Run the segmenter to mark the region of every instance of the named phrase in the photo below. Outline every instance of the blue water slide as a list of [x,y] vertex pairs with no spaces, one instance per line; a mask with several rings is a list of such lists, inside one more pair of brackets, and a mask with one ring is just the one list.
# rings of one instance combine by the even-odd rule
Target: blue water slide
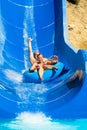
[[[22,112],[27,111],[35,113],[40,111],[51,117],[64,119],[65,118],[87,118],[87,101],[86,103],[87,95],[87,50],[81,50],[77,51],[68,41],[67,25],[66,4],[66,0],[8,0],[0,0],[0,118],[11,118]],[[46,58],[53,57],[53,55],[58,55],[59,61],[63,63],[64,67],[61,73],[54,79],[47,82],[35,83],[23,82],[23,73],[29,70],[30,65],[31,66],[28,55],[28,46],[27,41],[28,37],[33,38],[32,46],[34,51],[40,51]],[[70,79],[77,70],[82,70],[84,79],[80,82],[79,79],[69,84]]]

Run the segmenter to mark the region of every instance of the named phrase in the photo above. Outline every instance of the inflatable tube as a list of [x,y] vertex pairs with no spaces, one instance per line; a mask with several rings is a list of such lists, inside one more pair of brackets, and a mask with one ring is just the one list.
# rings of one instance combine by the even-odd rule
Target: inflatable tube
[[[44,79],[43,82],[47,82],[56,78],[57,76],[58,78],[58,74],[59,76],[62,71],[64,67],[64,64],[60,62],[58,62],[58,63],[53,66],[59,67],[58,68],[58,70],[45,70],[43,76]],[[41,81],[37,72],[33,72],[25,71],[23,75],[23,81],[26,83],[41,83]]]

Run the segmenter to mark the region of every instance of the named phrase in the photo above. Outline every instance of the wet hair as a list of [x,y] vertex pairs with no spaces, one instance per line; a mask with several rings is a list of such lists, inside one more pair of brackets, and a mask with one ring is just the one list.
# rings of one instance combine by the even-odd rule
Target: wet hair
[[34,58],[35,56],[41,54],[38,52],[34,52]]
[[42,58],[43,56],[40,52],[37,56],[38,59],[41,54]]
[[34,55],[35,58],[39,58],[40,55],[43,56],[41,53],[37,52],[35,52]]

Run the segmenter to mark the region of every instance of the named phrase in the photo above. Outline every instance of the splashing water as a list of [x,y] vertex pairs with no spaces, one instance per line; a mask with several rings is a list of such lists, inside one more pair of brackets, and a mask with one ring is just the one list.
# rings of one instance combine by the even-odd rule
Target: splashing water
[[[69,121],[64,121],[56,120],[52,120],[51,117],[46,117],[46,115],[43,115],[45,114],[38,112],[40,113],[29,113],[25,112],[23,113],[22,113],[17,117],[13,120],[6,122],[1,123],[0,128],[0,129],[5,130],[47,130],[45,129],[50,130],[81,130],[80,128],[82,127],[78,126],[81,124],[78,124],[82,122],[80,120],[78,121],[79,120]],[[86,121],[87,123],[87,120]]]
[[30,8],[25,7],[27,8],[25,8],[25,12],[24,27],[23,31],[24,45],[24,59],[25,69],[27,70],[29,66],[28,61],[29,63],[28,58],[29,60],[28,55],[28,47],[27,38],[29,37],[33,37],[34,41],[33,48],[34,51],[38,50],[36,38],[35,25],[33,18],[34,20],[34,14],[33,16],[34,12],[33,3],[35,1],[32,0],[31,3],[32,7],[31,5]]
[[5,76],[10,80],[13,82],[17,83],[22,81],[22,75],[19,73],[13,70],[5,69],[4,72]]
[[3,54],[4,47],[5,41],[5,32],[4,27],[1,20],[1,14],[0,17],[0,64],[2,65],[4,61]]

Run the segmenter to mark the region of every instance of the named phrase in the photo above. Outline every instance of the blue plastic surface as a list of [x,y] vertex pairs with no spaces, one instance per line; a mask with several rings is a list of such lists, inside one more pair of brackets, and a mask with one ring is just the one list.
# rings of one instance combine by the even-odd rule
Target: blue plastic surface
[[[8,118],[13,117],[20,113],[25,111],[32,112],[36,112],[40,111],[51,117],[56,118],[60,118],[64,119],[69,118],[87,118],[87,101],[86,103],[87,95],[87,50],[81,50],[77,51],[76,49],[72,47],[68,41],[67,25],[66,6],[66,0],[0,0],[0,118]],[[59,62],[63,63],[65,68],[59,76],[49,82],[41,83],[42,84],[34,83],[23,83],[23,75],[24,71],[29,69],[30,65],[28,54],[28,49],[27,38],[32,36],[33,40],[32,45],[33,51],[39,50],[44,56],[48,58],[54,56],[52,55],[57,55],[59,58]],[[84,79],[83,82],[79,83],[79,80],[76,80],[77,83],[72,85],[68,84],[68,82],[77,69],[82,70],[84,75]]]

